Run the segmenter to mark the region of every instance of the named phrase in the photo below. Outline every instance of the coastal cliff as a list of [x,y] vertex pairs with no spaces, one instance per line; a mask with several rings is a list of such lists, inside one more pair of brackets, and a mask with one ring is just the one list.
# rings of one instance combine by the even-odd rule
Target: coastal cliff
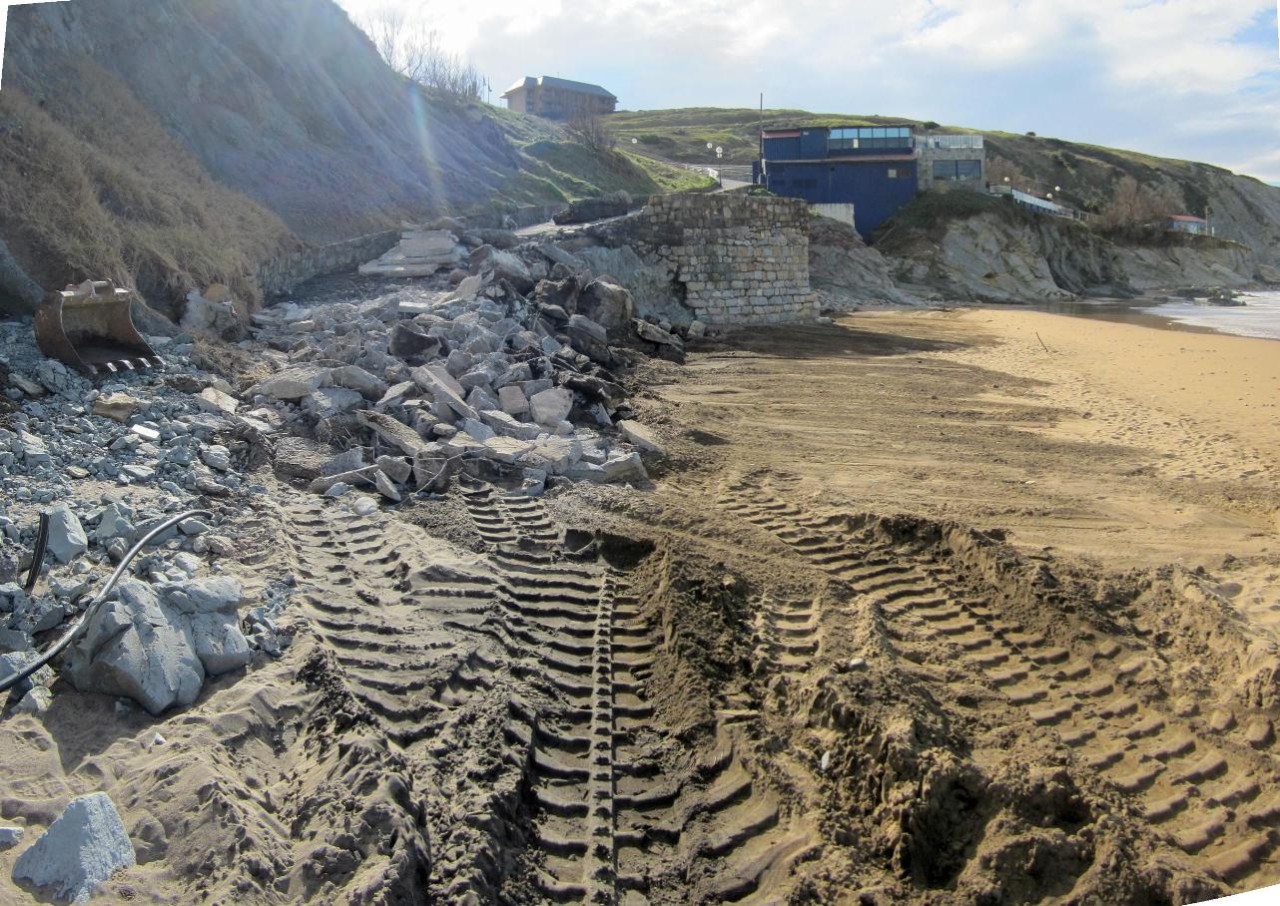
[[969,191],[923,196],[887,225],[875,246],[890,263],[895,280],[954,300],[1011,304],[1061,301],[1081,296],[1125,297],[1156,289],[1239,287],[1264,281],[1254,250],[1239,243],[1207,237],[1183,237],[1157,233],[1114,240],[1096,233],[1080,222],[1026,213],[1008,201]]

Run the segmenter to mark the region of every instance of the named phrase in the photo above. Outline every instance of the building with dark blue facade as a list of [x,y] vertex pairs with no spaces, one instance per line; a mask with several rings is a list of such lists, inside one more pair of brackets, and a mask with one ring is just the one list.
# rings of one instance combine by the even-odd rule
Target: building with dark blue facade
[[759,181],[776,195],[802,199],[813,204],[854,204],[857,231],[867,240],[873,231],[916,197],[919,189],[918,154],[910,126],[879,126],[875,127],[817,127],[765,130],[762,135],[762,154]]

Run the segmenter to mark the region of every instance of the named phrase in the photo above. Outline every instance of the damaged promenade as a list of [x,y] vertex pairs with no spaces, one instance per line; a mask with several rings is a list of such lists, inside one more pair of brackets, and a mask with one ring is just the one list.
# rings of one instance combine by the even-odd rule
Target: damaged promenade
[[[1278,499],[1273,449],[1213,432],[1210,411],[1185,413],[1167,439],[1130,434],[1134,411],[1099,387],[1082,421],[1074,361],[948,311],[817,318],[810,276],[774,257],[774,244],[795,244],[789,213],[742,201],[748,232],[730,203],[713,196],[684,204],[709,251],[696,263],[653,210],[548,234],[473,229],[453,220],[411,228],[360,274],[327,276],[249,318],[220,287],[192,295],[187,325],[174,336],[147,335],[164,367],[91,381],[34,350],[28,322],[0,324],[7,405],[2,424],[4,667],[15,670],[66,632],[132,544],[166,521],[196,508],[132,560],[114,598],[92,614],[67,654],[17,687],[6,702],[0,867],[18,888],[67,901],[82,895],[139,902],[914,903],[1072,898],[1185,903],[1272,880],[1280,783],[1275,747],[1275,638],[1251,621],[1266,607]],[[716,308],[744,276],[769,290],[744,309]],[[51,513],[48,555],[26,592],[40,511]],[[1062,433],[1095,422],[1124,447]],[[1193,497],[1171,481],[1217,467]],[[1221,567],[1163,566],[1198,550]],[[1075,483],[1045,479],[1086,456]],[[1104,543],[1113,529],[1132,539],[1125,557]],[[1175,437],[1193,429],[1212,440],[1179,450]],[[1168,531],[1190,507],[1199,530]],[[1069,342],[1036,324],[1054,349]],[[1134,471],[1134,454],[1160,465]]]

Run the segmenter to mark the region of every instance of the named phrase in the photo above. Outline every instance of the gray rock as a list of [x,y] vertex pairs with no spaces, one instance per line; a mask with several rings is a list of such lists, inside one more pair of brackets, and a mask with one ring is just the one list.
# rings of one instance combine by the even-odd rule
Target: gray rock
[[415,358],[431,358],[439,354],[441,347],[440,340],[431,336],[422,326],[412,321],[400,321],[395,324],[390,335],[388,350],[392,355],[402,359]]
[[414,368],[411,374],[416,383],[424,390],[432,394],[438,404],[465,418],[478,418],[477,411],[463,400],[461,387],[445,372],[445,376],[449,378],[447,382],[433,369],[426,367]]
[[407,483],[412,474],[413,469],[409,461],[401,457],[382,456],[377,459],[378,469],[394,482],[401,484]]
[[208,676],[217,676],[244,667],[252,661],[252,650],[238,623],[235,613],[199,613],[191,617],[190,622],[195,652]]
[[422,437],[411,428],[386,414],[369,411],[361,411],[356,413],[359,423],[373,431],[384,441],[408,455],[412,456],[427,443]]
[[353,364],[334,368],[331,374],[332,383],[336,386],[359,392],[366,399],[372,401],[379,401],[388,391],[388,386],[386,382],[381,380],[365,369]]
[[360,447],[353,447],[341,453],[328,459],[319,469],[318,476],[329,477],[359,470],[365,467],[364,450]]
[[234,613],[243,599],[243,591],[240,582],[230,577],[220,576],[166,584],[160,587],[163,603],[186,615],[222,612]]
[[50,523],[48,541],[48,550],[62,563],[68,563],[89,549],[87,536],[78,518],[66,505],[60,505],[50,510]]
[[532,418],[541,425],[553,427],[566,418],[573,407],[573,393],[563,388],[553,388],[533,395],[529,401]]
[[135,865],[136,857],[120,816],[107,794],[99,792],[74,799],[35,844],[17,858],[12,874],[15,880],[27,881],[40,888],[48,888],[55,899],[85,904],[96,887],[105,882],[117,871]]
[[494,433],[523,440],[533,440],[539,436],[541,429],[536,425],[521,422],[505,412],[498,410],[485,410],[480,413],[482,420]]
[[302,399],[321,387],[329,378],[329,369],[312,366],[297,366],[282,371],[260,383],[251,389],[251,394],[259,394],[280,400],[293,400]]
[[464,420],[462,430],[476,440],[483,442],[496,436],[496,432],[490,427],[478,419],[469,419]]
[[200,455],[201,460],[209,467],[218,471],[227,471],[231,466],[230,451],[223,445],[212,445],[201,450]]
[[399,491],[389,477],[379,469],[374,472],[375,485],[377,490],[382,496],[391,501],[396,503],[401,502],[402,496]]
[[498,395],[501,410],[510,415],[517,416],[529,412],[529,402],[521,386],[509,385],[499,388]]
[[635,308],[631,293],[620,285],[598,278],[586,286],[577,299],[577,312],[591,319],[609,331],[619,331],[626,327],[635,315]]
[[239,403],[233,396],[213,387],[207,387],[202,390],[196,398],[196,403],[202,410],[213,414],[232,415],[237,411]]
[[328,418],[357,409],[364,404],[365,398],[359,391],[338,387],[316,389],[303,400],[303,409],[319,418]]
[[124,696],[133,699],[155,716],[174,705],[186,706],[194,702],[203,684],[205,671],[196,654],[190,623],[172,608],[162,604],[151,587],[137,580],[127,579],[118,586],[118,600],[109,602],[94,613],[80,638],[68,654],[66,672],[75,687],[82,691]]
[[127,541],[133,538],[135,529],[124,509],[118,504],[113,502],[105,508],[94,531],[94,540],[98,543],[104,545],[115,538],[123,538]]
[[14,846],[21,842],[25,834],[25,828],[12,826],[0,827],[0,848],[9,848]]

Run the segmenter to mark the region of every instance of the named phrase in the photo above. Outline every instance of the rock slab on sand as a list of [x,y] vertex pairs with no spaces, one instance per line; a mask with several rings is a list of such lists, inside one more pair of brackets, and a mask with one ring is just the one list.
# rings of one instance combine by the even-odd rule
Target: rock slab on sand
[[94,888],[109,879],[115,871],[135,865],[136,857],[122,820],[110,798],[104,793],[98,792],[74,799],[35,844],[20,855],[15,864],[12,875],[15,880],[29,882],[40,888],[52,888],[52,897],[61,902],[87,903]]

